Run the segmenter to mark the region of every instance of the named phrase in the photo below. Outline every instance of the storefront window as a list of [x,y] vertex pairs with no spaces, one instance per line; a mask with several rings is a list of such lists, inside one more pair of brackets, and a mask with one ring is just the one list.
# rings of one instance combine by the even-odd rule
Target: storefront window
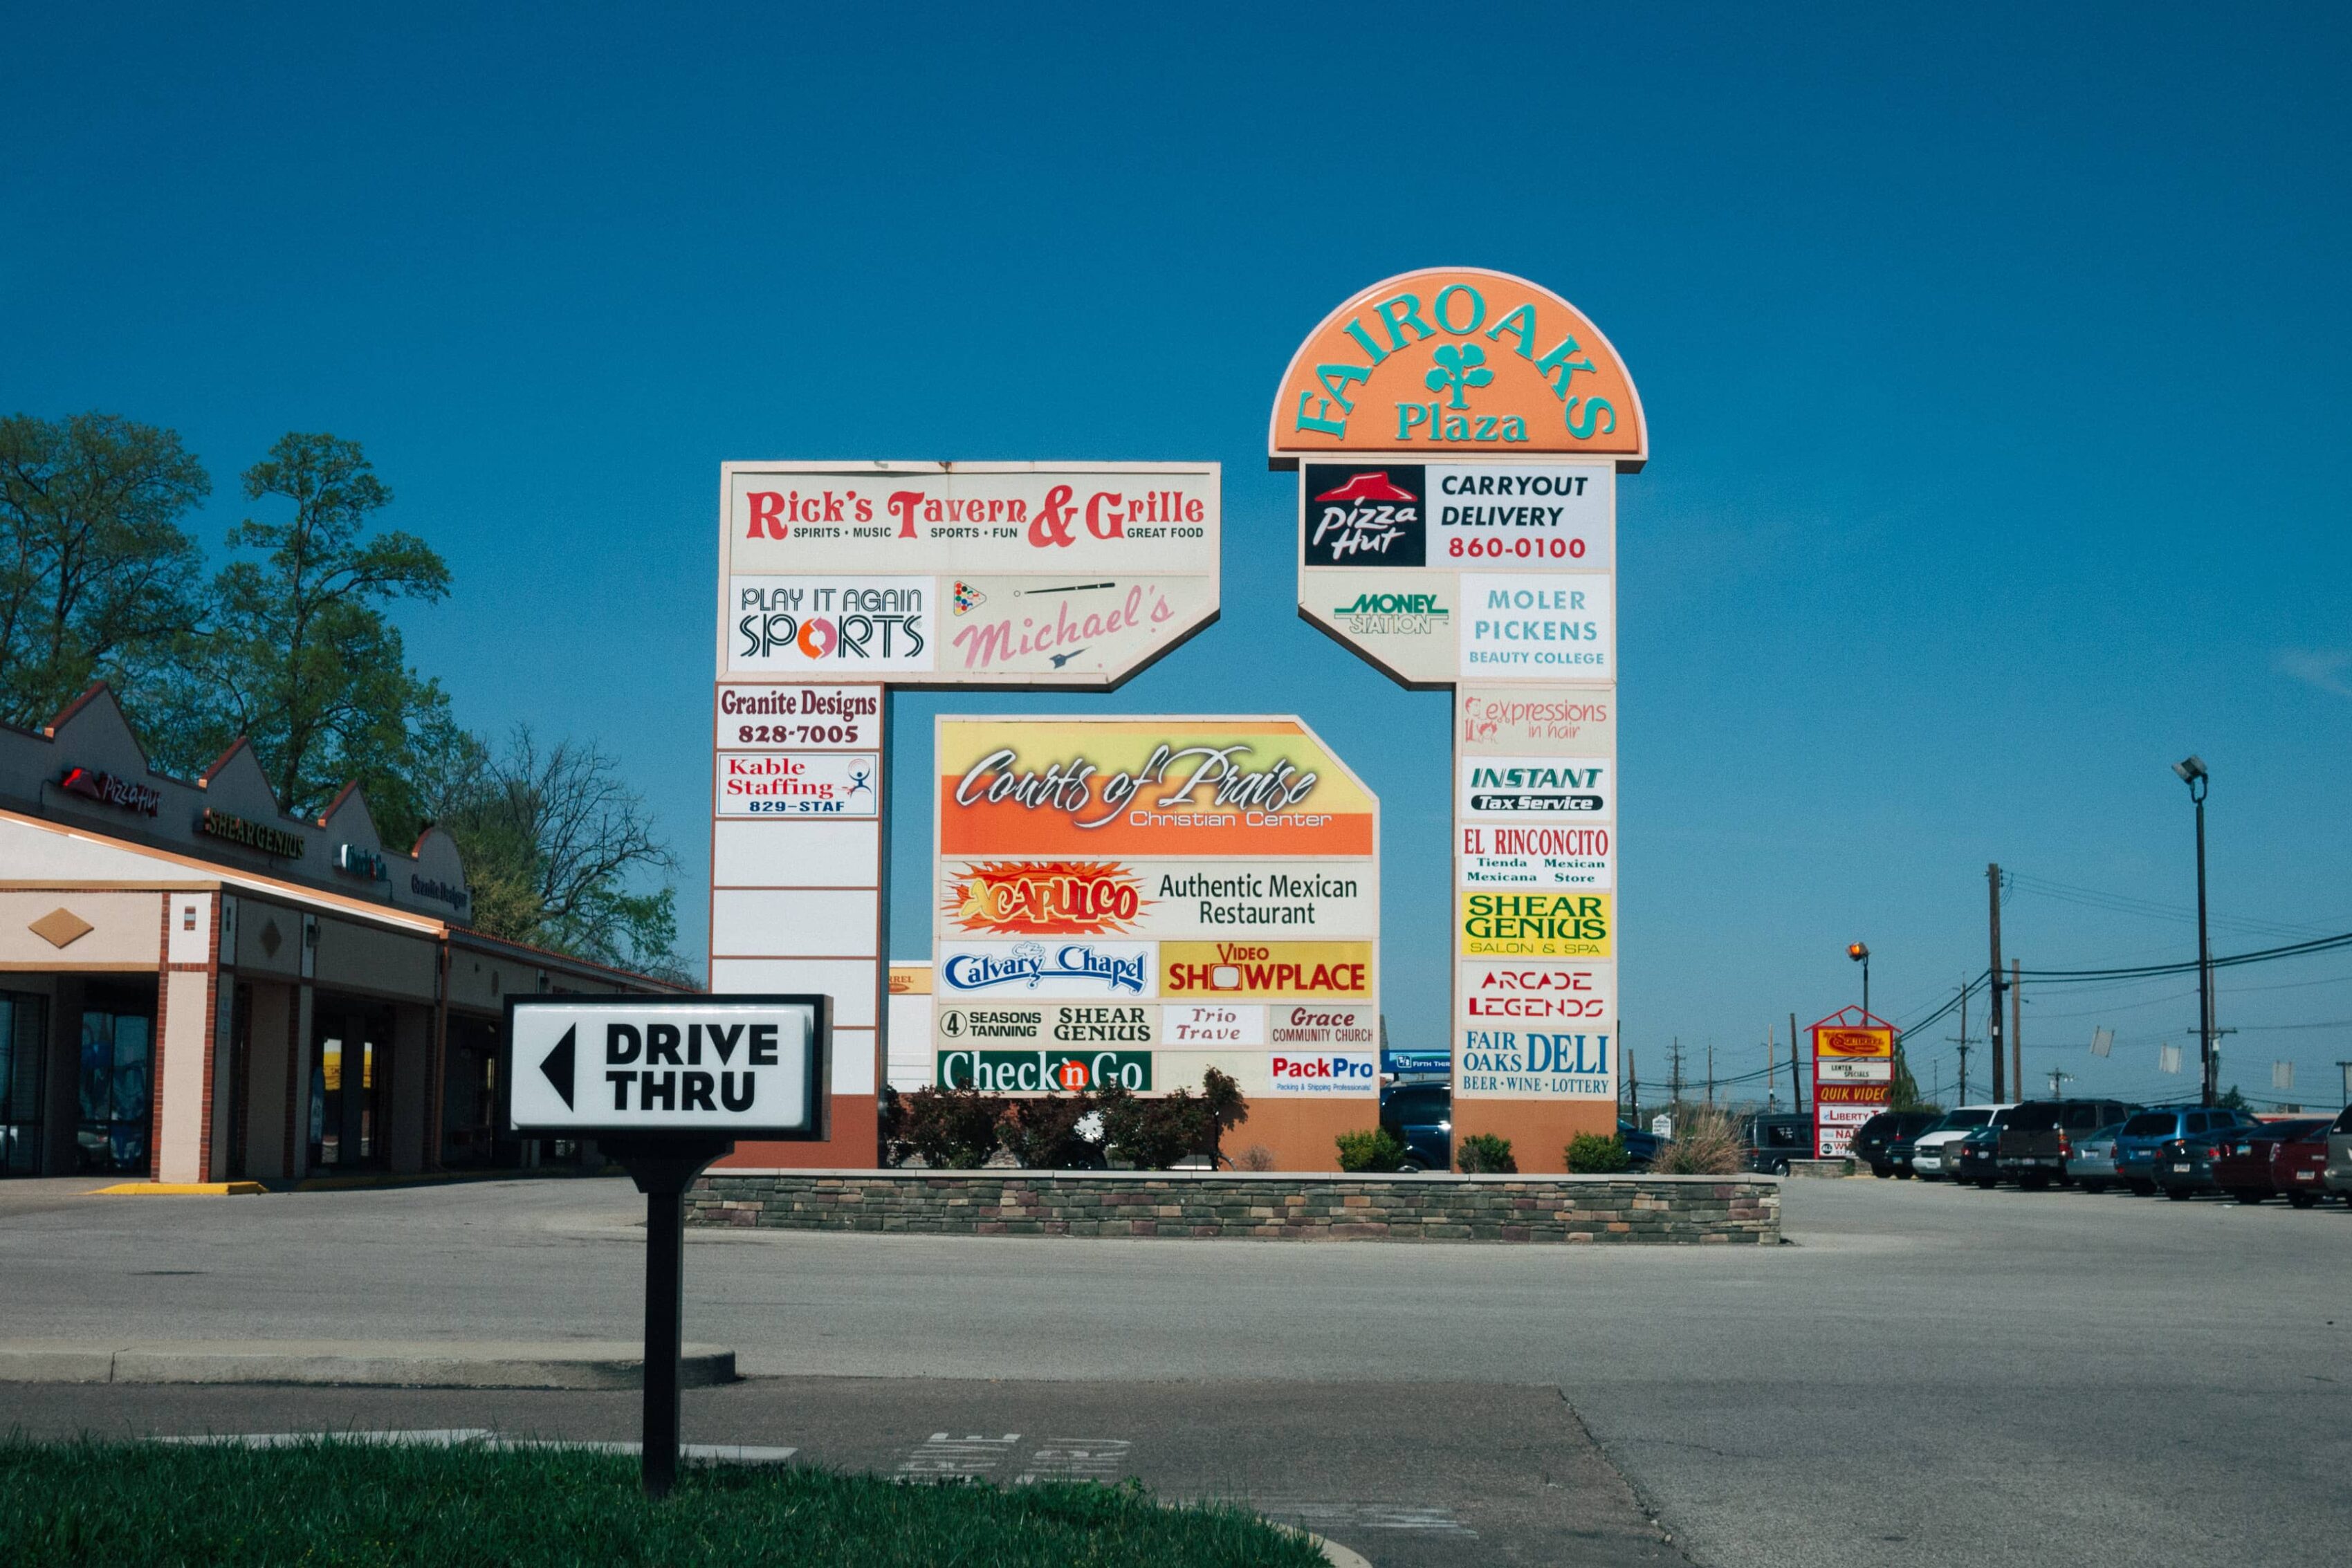
[[47,998],[36,996],[0,992],[0,1176],[38,1175],[41,1155],[44,1067],[47,1051]]
[[144,1016],[91,1009],[82,1013],[78,1137],[78,1169],[88,1172],[146,1173],[149,1166],[149,1138],[152,1099],[152,1019]]

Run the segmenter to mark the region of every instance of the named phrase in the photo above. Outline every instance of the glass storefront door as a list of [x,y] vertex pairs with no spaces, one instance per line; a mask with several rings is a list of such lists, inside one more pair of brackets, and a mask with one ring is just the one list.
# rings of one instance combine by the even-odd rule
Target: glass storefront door
[[41,1163],[47,1009],[46,997],[0,991],[0,1176],[38,1175]]
[[383,1164],[383,1097],[393,1019],[390,1008],[360,1005],[334,1006],[322,998],[316,1008],[309,1116],[310,1164],[313,1168],[348,1170]]
[[81,1172],[148,1174],[150,1165],[150,1120],[152,1106],[152,1016],[85,1008],[82,1016],[76,1167]]

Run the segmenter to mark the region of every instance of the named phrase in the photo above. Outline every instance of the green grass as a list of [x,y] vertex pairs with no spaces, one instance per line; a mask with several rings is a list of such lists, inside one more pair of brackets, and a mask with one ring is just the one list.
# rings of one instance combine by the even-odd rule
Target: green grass
[[635,1458],[549,1449],[497,1450],[320,1442],[279,1449],[85,1441],[50,1444],[0,1437],[0,1564],[432,1564],[438,1568],[586,1564],[746,1568],[758,1564],[996,1568],[1054,1565],[1310,1568],[1323,1561],[1310,1543],[1235,1507],[1160,1505],[1136,1484],[1055,1483],[1003,1490],[983,1485],[905,1485],[809,1468],[718,1467],[686,1470],[669,1499],[649,1502],[638,1490]]

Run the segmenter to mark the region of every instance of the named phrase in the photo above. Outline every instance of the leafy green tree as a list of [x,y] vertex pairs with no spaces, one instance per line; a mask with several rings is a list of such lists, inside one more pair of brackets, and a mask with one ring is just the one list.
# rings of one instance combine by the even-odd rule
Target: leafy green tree
[[[516,726],[502,753],[444,719],[436,719],[420,737],[414,792],[418,808],[455,838],[466,860],[476,929],[642,972],[677,975],[675,889],[666,882],[675,859],[657,835],[643,798],[622,779],[615,760],[594,746],[567,739],[544,747],[528,726]],[[662,877],[662,885],[646,890],[647,877]]]
[[1927,1109],[1940,1109],[1924,1099],[1920,1093],[1914,1075],[1908,1067],[1902,1041],[1898,1035],[1894,1044],[1891,1089],[1889,1109],[1896,1112]]
[[23,413],[0,419],[0,718],[27,727],[44,723],[95,679],[111,680],[131,700],[168,666],[175,639],[194,619],[189,589],[203,567],[199,547],[179,520],[210,493],[210,479],[174,432],[91,412],[50,422]]
[[433,604],[446,596],[450,577],[442,558],[413,533],[369,531],[372,518],[393,499],[358,444],[326,434],[289,434],[242,476],[247,498],[287,502],[291,515],[243,520],[227,536],[232,549],[259,553],[229,562],[214,580],[209,622],[183,639],[169,749],[181,768],[199,768],[240,734],[248,737],[284,810],[305,816],[322,809],[345,781],[361,781],[388,841],[415,825],[418,813],[409,779],[415,763],[413,736],[446,710],[444,694],[408,665],[400,632],[385,615],[385,606],[403,599]]

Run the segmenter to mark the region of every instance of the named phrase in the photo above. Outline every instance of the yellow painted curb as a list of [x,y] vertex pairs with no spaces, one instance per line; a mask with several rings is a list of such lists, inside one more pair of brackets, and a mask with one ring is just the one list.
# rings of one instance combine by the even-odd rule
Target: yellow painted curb
[[85,1196],[245,1196],[264,1194],[268,1189],[260,1183],[252,1180],[213,1183],[182,1183],[141,1182],[119,1184],[96,1189]]

